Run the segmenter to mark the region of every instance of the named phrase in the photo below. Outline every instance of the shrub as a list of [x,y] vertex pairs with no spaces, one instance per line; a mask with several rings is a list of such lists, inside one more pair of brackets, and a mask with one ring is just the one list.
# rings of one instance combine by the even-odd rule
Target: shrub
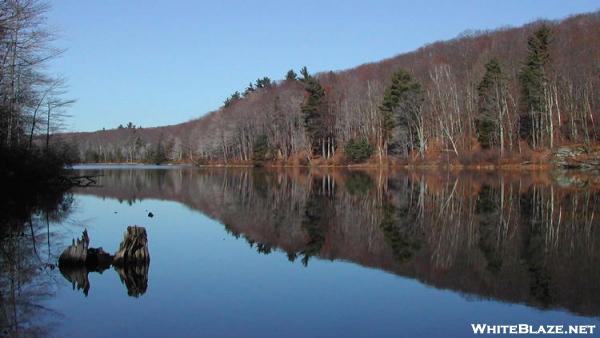
[[366,138],[356,140],[351,138],[346,145],[345,150],[346,155],[351,159],[351,161],[356,163],[363,162],[370,158],[374,152],[374,148],[369,142]]

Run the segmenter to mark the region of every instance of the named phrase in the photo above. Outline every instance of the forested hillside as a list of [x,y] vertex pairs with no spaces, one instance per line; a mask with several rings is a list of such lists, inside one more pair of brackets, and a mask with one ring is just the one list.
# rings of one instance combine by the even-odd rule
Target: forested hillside
[[89,162],[145,162],[186,161],[197,163],[238,163],[337,164],[368,161],[375,163],[437,162],[462,164],[488,162],[495,163],[512,163],[546,159],[551,150],[563,145],[594,146],[600,138],[600,33],[600,12],[571,17],[559,22],[540,21],[518,28],[507,28],[491,31],[466,33],[452,40],[430,44],[415,51],[343,71],[312,74],[305,68],[288,71],[283,80],[259,79],[229,96],[222,107],[199,118],[182,124],[157,128],[139,128],[132,123],[117,129],[87,133],[64,134],[62,139],[77,145],[81,160]]

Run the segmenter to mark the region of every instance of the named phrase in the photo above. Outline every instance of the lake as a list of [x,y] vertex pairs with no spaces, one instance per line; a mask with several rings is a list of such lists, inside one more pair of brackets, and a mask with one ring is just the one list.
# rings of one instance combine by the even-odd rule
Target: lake
[[[97,186],[76,189],[26,213],[21,210],[4,210],[6,229],[2,234],[1,273],[2,332],[8,336],[97,337],[354,337],[449,337],[471,336],[471,323],[549,325],[600,325],[600,176],[581,172],[520,172],[372,171],[311,169],[205,169],[171,166],[76,166],[74,175],[97,175]],[[92,245],[114,254],[128,225],[141,225],[147,230],[151,263],[141,269],[92,271],[66,269],[55,265],[62,250],[86,228]]]

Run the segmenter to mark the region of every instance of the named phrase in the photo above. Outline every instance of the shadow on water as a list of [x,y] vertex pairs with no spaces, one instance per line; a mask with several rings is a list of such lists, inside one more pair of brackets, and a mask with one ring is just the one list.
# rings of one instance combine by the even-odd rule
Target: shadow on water
[[[222,169],[134,170],[102,170],[101,187],[76,191],[80,193],[115,198],[129,203],[148,198],[178,201],[221,222],[232,236],[245,239],[257,252],[265,255],[280,249],[293,262],[298,259],[306,266],[312,258],[347,261],[415,279],[438,288],[450,289],[464,295],[530,305],[541,309],[560,308],[582,315],[595,316],[600,315],[600,217],[599,175],[574,172],[525,173],[521,172],[398,172],[277,170]],[[139,285],[136,278],[130,285]]]

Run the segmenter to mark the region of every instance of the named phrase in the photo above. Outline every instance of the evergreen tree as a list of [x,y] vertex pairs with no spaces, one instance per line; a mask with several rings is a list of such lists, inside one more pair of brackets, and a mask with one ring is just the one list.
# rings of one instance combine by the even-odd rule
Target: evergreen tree
[[488,148],[496,144],[500,145],[501,153],[504,149],[504,126],[503,122],[507,113],[507,88],[506,79],[503,74],[500,63],[496,59],[492,59],[485,65],[486,71],[481,81],[478,86],[478,106],[479,114],[476,122],[478,135],[478,139],[483,148]]
[[261,162],[265,160],[267,156],[269,149],[269,145],[267,135],[262,134],[258,136],[253,145],[253,160],[257,162]]
[[305,65],[302,69],[301,67],[300,73],[302,77],[300,80],[300,81],[305,82],[311,77],[308,71],[306,66]]
[[161,136],[155,148],[151,153],[151,161],[156,164],[160,164],[168,161],[167,152],[163,141],[163,137]]
[[228,107],[229,106],[234,102],[240,99],[241,99],[241,95],[239,91],[236,91],[229,97],[224,101],[224,107]]
[[272,86],[272,82],[270,78],[268,77],[262,77],[264,78],[257,79],[256,82],[256,87],[257,89],[264,88],[269,88]]
[[387,146],[393,130],[398,124],[408,130],[409,134],[416,133],[416,141],[419,145],[419,152],[423,155],[425,141],[424,136],[422,114],[421,110],[424,100],[424,93],[421,84],[414,79],[410,73],[403,69],[400,69],[392,75],[391,84],[385,91],[382,105],[380,106],[381,124],[380,156],[387,154]]
[[549,116],[549,110],[546,95],[548,81],[547,76],[547,69],[551,60],[550,53],[550,46],[552,39],[552,32],[545,24],[528,39],[528,53],[526,61],[519,75],[519,79],[521,88],[520,107],[521,111],[520,122],[520,131],[521,137],[528,140],[533,147],[543,146],[544,139],[544,134],[548,132],[550,139],[550,146],[552,146],[552,135],[553,131],[550,126],[552,116]]
[[243,96],[244,94],[244,97],[248,96],[251,93],[255,91],[255,89],[253,83],[250,82],[248,86],[245,90]]
[[372,156],[373,152],[373,147],[365,137],[361,139],[350,139],[345,147],[345,152],[347,156],[349,156],[352,161],[356,163],[364,162]]
[[298,75],[296,73],[293,69],[290,69],[287,73],[285,78],[287,82],[288,81],[293,81],[297,80]]
[[308,73],[306,67],[303,67],[302,71],[303,81],[307,95],[305,100],[301,107],[302,115],[303,113],[305,131],[311,143],[313,150],[318,150],[320,146],[319,142],[322,142],[326,135],[326,131],[323,119],[326,109],[324,100],[325,92],[323,88],[315,78]]

